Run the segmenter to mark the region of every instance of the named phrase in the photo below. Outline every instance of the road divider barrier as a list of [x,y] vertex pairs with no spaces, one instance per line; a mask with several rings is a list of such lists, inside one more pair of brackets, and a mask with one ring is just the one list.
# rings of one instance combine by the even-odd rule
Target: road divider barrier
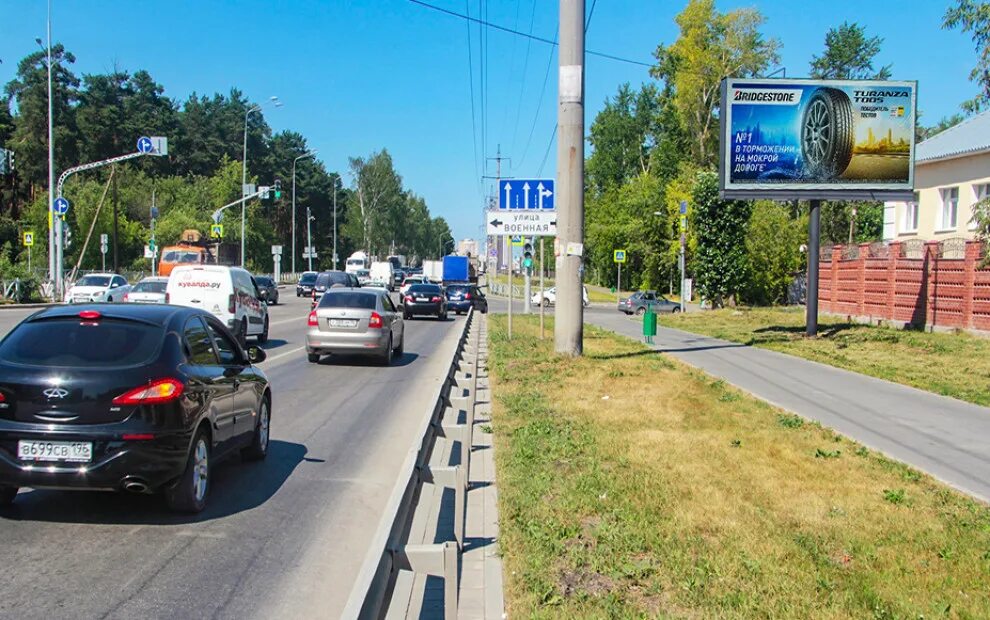
[[[468,314],[445,380],[439,384],[415,436],[414,443],[402,465],[397,482],[386,504],[381,521],[351,592],[342,618],[376,619],[385,617],[394,594],[400,571],[442,578],[444,582],[444,616],[451,619],[457,618],[458,596],[458,562],[464,547],[465,516],[477,392],[481,331],[480,321],[472,308]],[[419,506],[424,483],[454,491],[454,515],[453,540],[421,544],[414,542],[419,536],[411,536],[417,509],[434,510],[435,506]],[[430,465],[438,437],[460,444],[459,463],[449,466]],[[462,411],[465,415],[463,424],[457,422]]]

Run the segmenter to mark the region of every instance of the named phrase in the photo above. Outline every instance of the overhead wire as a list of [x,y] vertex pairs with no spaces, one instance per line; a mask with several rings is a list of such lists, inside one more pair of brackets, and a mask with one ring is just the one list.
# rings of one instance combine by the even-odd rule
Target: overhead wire
[[[549,44],[555,47],[558,45],[556,37],[553,40],[530,34],[525,33],[489,22],[489,21],[476,18],[427,3],[420,0],[407,0],[411,3],[443,13],[452,16],[478,23],[486,27]],[[652,68],[656,64],[622,57],[604,52],[586,49],[585,54],[609,59],[620,62]]]
[[[517,110],[515,121],[513,128],[510,152],[514,151],[520,118],[523,105],[523,97],[525,90],[526,79],[532,39],[527,37],[527,45],[524,60],[523,69],[521,73]],[[537,0],[533,0],[531,14],[529,29],[529,33],[531,36],[534,24]]]
[[[483,192],[483,185],[481,182],[481,169],[479,165],[477,137],[477,127],[475,111],[474,85],[473,74],[473,46],[471,36],[471,21],[466,22],[468,39],[468,50],[469,84],[471,107],[473,154],[479,186],[479,191]],[[469,10],[469,0],[465,0],[465,8]]]

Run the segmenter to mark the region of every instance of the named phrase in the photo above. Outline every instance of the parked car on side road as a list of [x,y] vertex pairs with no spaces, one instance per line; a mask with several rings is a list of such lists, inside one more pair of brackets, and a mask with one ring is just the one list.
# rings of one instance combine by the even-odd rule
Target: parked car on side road
[[654,312],[658,313],[675,313],[680,312],[680,304],[669,300],[653,291],[637,291],[625,299],[621,299],[618,303],[618,310],[628,315],[634,314],[639,315],[645,314],[648,306],[651,306]]
[[277,305],[279,302],[279,297],[278,286],[272,277],[265,276],[257,276],[254,278],[258,287],[261,299],[270,305]]
[[168,281],[167,277],[154,276],[145,278],[133,285],[129,291],[124,294],[123,301],[130,303],[166,303],[166,290]]
[[[546,307],[556,304],[556,287],[552,287],[545,290],[541,296],[540,291],[535,292],[531,298],[531,303],[537,305],[541,304]],[[588,292],[586,287],[582,286],[583,307],[588,307],[590,303]]]
[[19,488],[104,490],[148,494],[162,491],[170,509],[197,513],[206,506],[216,461],[238,452],[246,459],[264,459],[268,450],[272,398],[267,377],[253,365],[265,359],[265,352],[256,346],[245,351],[226,327],[211,314],[200,309],[161,305],[120,304],[115,306],[89,304],[72,307],[52,307],[26,318],[0,342],[0,392],[4,397],[4,413],[0,413],[0,507],[13,503]]
[[479,312],[483,313],[487,313],[488,309],[488,303],[486,298],[477,285],[466,283],[455,283],[446,285],[445,294],[447,301],[448,310],[454,310],[457,315],[465,313],[473,307]]
[[179,265],[172,271],[167,288],[167,303],[201,309],[212,314],[234,333],[241,344],[245,345],[248,337],[256,336],[259,343],[267,343],[269,330],[269,318],[266,304],[261,299],[261,294],[250,273],[242,268],[214,265],[192,266]]
[[299,297],[312,295],[313,289],[317,279],[318,273],[309,271],[302,274],[296,286],[296,296]]
[[111,273],[95,273],[85,275],[75,282],[66,293],[64,303],[121,302],[124,296],[131,288],[123,276]]
[[360,354],[377,356],[383,365],[390,365],[394,355],[402,355],[404,348],[404,323],[401,314],[390,298],[387,290],[374,288],[332,288],[323,294],[318,305],[310,314],[307,321],[306,349],[309,362],[318,363],[324,354]]
[[446,320],[448,311],[446,298],[440,286],[436,284],[415,284],[409,288],[403,298],[403,317],[408,319],[418,315],[434,315],[441,320]]

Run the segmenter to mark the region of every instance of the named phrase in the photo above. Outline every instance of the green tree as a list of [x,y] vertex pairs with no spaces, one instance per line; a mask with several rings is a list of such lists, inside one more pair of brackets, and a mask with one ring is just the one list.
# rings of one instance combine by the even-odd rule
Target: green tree
[[394,169],[392,158],[385,149],[367,158],[351,158],[350,162],[351,174],[355,180],[346,229],[350,238],[361,243],[360,247],[371,254],[390,248],[392,240],[403,233],[397,227],[396,211],[403,208],[406,202],[403,195],[401,178]]
[[[5,85],[4,93],[16,105],[17,111],[14,130],[7,146],[17,153],[18,177],[22,183],[21,192],[31,201],[41,187],[47,187],[48,167],[47,153],[48,131],[47,61],[45,51],[31,53],[19,62],[16,77]],[[63,44],[53,44],[52,49],[52,106],[53,110],[56,177],[59,171],[78,164],[78,133],[76,125],[74,105],[78,97],[79,80],[68,67],[75,62],[75,57],[64,49]]]
[[599,193],[608,187],[621,185],[625,181],[651,169],[651,152],[655,144],[661,103],[656,87],[650,83],[645,85],[635,94],[626,83],[621,86],[613,99],[606,99],[605,105],[592,122],[588,141],[595,148],[586,165],[587,184]]
[[723,13],[716,11],[714,0],[690,0],[685,8],[675,19],[680,29],[680,37],[670,46],[660,45],[655,52],[658,64],[650,70],[653,77],[664,80],[674,88],[673,101],[686,134],[693,137],[691,150],[694,161],[704,167],[715,165],[717,153],[718,110],[720,103],[720,83],[726,77],[746,77],[758,75],[778,60],[779,40],[765,37],[759,31],[765,20],[757,9],[745,8]]
[[702,172],[697,175],[692,194],[693,215],[692,222],[697,240],[697,251],[694,264],[699,293],[703,299],[710,301],[714,307],[721,307],[726,303],[734,303],[748,284],[748,261],[745,241],[752,205],[747,201],[720,200],[717,175],[712,172]]
[[750,281],[746,294],[746,301],[760,305],[781,303],[786,301],[788,288],[796,272],[801,269],[804,256],[800,249],[806,238],[806,218],[792,219],[788,205],[770,201],[756,201],[753,206],[748,225],[745,241]]
[[977,61],[969,76],[971,81],[976,82],[980,90],[976,97],[961,104],[963,109],[970,113],[981,111],[990,101],[990,3],[983,0],[956,0],[955,5],[948,8],[944,14],[942,27],[948,29],[958,28],[965,32],[970,33],[977,53]]
[[856,80],[862,79],[889,80],[891,75],[891,65],[882,66],[879,70],[874,70],[873,64],[875,56],[880,52],[883,40],[880,36],[868,37],[865,28],[855,23],[844,22],[839,27],[830,29],[825,35],[825,49],[821,56],[816,55],[812,57],[810,74],[813,79],[825,79]]

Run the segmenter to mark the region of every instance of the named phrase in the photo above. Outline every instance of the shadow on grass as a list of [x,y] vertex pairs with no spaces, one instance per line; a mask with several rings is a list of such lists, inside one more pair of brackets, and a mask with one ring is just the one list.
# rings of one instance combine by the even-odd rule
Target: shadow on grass
[[[781,326],[779,325],[760,328],[753,331],[754,334],[765,335],[770,337],[775,336],[804,335],[806,327],[802,325],[796,326]],[[818,338],[832,338],[844,332],[858,328],[870,327],[869,326],[855,323],[846,322],[819,327]],[[752,338],[752,342],[758,342],[766,340],[765,338]]]

